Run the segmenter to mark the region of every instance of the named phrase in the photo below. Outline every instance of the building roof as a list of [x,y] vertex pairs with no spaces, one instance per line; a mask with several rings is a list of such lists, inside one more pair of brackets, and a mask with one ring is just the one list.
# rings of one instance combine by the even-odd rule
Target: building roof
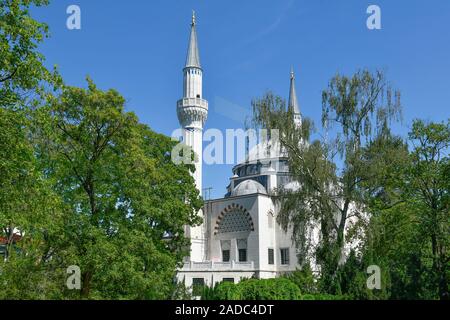
[[186,63],[185,67],[194,67],[201,68],[199,52],[198,47],[197,35],[196,30],[196,21],[195,12],[193,12],[191,25],[191,29],[189,45],[186,61]]

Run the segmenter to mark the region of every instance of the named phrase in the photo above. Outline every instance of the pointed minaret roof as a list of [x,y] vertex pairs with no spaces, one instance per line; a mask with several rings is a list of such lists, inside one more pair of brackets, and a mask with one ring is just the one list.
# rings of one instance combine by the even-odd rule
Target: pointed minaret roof
[[290,78],[290,91],[289,95],[288,108],[291,109],[292,109],[294,114],[300,114],[300,111],[296,93],[295,84],[295,77],[293,69],[291,67]]
[[196,20],[195,11],[193,11],[192,18],[191,27],[191,31],[189,45],[185,67],[194,67],[201,68],[200,61],[197,38],[196,27]]

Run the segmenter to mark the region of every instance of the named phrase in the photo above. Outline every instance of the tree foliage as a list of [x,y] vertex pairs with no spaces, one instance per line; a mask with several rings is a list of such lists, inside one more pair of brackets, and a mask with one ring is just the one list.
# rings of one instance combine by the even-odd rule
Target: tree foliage
[[50,71],[44,66],[44,56],[37,51],[37,47],[48,35],[48,26],[44,23],[34,20],[31,16],[29,11],[31,6],[43,6],[48,4],[48,0],[0,0],[0,104],[3,108],[7,107],[16,109],[34,105],[44,97],[48,92],[48,86],[56,88],[62,81],[56,70]]
[[214,288],[205,288],[202,299],[205,300],[299,300],[301,297],[301,293],[298,287],[293,282],[286,278],[274,278],[272,279],[243,279],[237,284],[226,282],[217,283]]
[[[87,89],[65,86],[56,72],[47,70],[44,65],[44,56],[37,51],[38,46],[48,34],[48,26],[31,18],[29,7],[47,5],[47,0],[0,0],[0,236],[5,246],[0,264],[1,297],[11,299],[59,299],[63,298],[116,299],[162,299],[171,297],[176,287],[173,281],[176,270],[187,251],[189,242],[184,233],[184,226],[200,223],[197,213],[202,203],[192,177],[193,166],[174,164],[171,160],[171,151],[175,144],[170,138],[156,133],[140,122],[133,113],[125,112],[125,99],[115,90],[101,91],[89,78]],[[67,267],[77,265],[81,270],[81,291],[66,288]]]
[[[364,206],[363,198],[365,182],[376,177],[378,172],[367,172],[362,150],[372,138],[379,134],[388,131],[389,121],[398,115],[400,108],[400,96],[398,92],[391,89],[383,73],[378,71],[373,74],[364,69],[351,77],[337,75],[331,80],[328,88],[323,93],[323,124],[327,130],[334,128],[335,138],[331,139],[329,133],[324,141],[317,140],[309,142],[312,126],[308,119],[303,119],[301,127],[296,126],[292,120],[292,111],[286,109],[282,100],[269,93],[262,99],[253,101],[254,123],[268,129],[280,129],[280,143],[288,153],[289,164],[293,179],[300,182],[296,190],[278,190],[278,197],[281,207],[278,220],[285,229],[292,228],[294,241],[300,249],[301,264],[312,259],[316,260],[320,266],[322,275],[321,279],[323,287],[333,293],[336,289],[336,272],[343,255],[346,231],[352,218],[363,218]],[[310,232],[315,225],[320,227],[321,239],[319,243],[314,244]]]

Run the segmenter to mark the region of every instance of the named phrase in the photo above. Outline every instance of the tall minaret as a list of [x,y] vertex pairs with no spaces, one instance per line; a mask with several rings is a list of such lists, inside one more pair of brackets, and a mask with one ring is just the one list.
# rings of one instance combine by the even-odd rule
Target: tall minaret
[[[195,161],[195,170],[194,177],[197,189],[202,193],[202,139],[203,127],[206,121],[208,112],[208,102],[202,98],[202,75],[203,71],[201,67],[197,40],[195,11],[193,12],[189,45],[185,66],[183,69],[183,98],[177,102],[177,114],[183,133],[183,142],[192,148],[196,156]],[[187,234],[191,239],[191,252],[190,259],[193,261],[200,261],[204,260],[205,254],[204,247],[205,245],[203,224],[199,226],[188,228]],[[201,210],[198,215],[203,215]]]
[[299,126],[301,125],[301,116],[295,88],[295,77],[293,69],[291,67],[290,78],[290,89],[288,105],[289,110],[292,110],[294,117],[294,123]]
[[197,40],[196,27],[196,21],[195,12],[193,12],[189,45],[185,66],[183,70],[183,98],[177,102],[177,113],[179,121],[183,130],[183,142],[192,148],[196,155],[195,169],[194,177],[198,190],[202,193],[202,135],[203,127],[207,118],[208,108],[208,102],[202,98],[202,75],[203,71],[201,67]]

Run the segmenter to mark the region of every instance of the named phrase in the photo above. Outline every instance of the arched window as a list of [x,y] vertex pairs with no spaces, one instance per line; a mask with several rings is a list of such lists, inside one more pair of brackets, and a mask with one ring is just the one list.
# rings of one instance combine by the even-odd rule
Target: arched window
[[235,232],[246,232],[254,231],[254,227],[252,219],[250,215],[246,209],[241,206],[235,204],[230,205],[222,211],[217,220],[215,228],[215,234],[219,234]]

